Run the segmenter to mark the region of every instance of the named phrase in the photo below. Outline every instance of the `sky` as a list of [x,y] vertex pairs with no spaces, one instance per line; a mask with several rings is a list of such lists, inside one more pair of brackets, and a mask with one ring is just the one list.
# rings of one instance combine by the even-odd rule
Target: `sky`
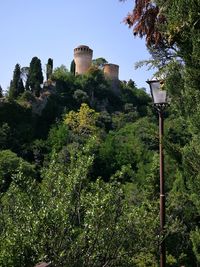
[[5,91],[7,89],[13,76],[13,71],[16,64],[19,63],[21,67],[29,66],[31,59],[36,56],[40,59],[44,70],[49,57],[53,59],[54,68],[64,65],[69,69],[73,56],[73,52],[74,48],[80,45],[88,45],[93,51],[93,59],[101,57],[105,58],[108,62],[119,65],[119,79],[128,81],[131,78],[139,88],[143,87],[147,88],[146,80],[151,78],[154,73],[145,67],[135,70],[134,66],[136,62],[151,58],[146,48],[144,39],[134,37],[132,31],[128,26],[124,24],[123,19],[133,8],[134,0],[129,0],[122,2],[115,0],[0,0],[0,6],[1,13],[0,20],[0,37],[1,42],[0,49],[0,84]]

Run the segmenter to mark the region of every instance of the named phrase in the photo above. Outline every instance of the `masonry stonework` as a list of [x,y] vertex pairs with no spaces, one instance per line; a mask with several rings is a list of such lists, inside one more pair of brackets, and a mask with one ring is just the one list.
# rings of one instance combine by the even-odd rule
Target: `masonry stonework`
[[105,77],[112,80],[118,80],[119,78],[119,66],[115,64],[107,63],[109,64],[105,64],[103,69]]
[[[91,66],[92,64],[93,50],[87,46],[85,45],[80,45],[74,49],[74,53],[75,69],[75,75],[78,75],[85,74]],[[103,65],[103,73],[104,71],[105,78],[112,80],[114,82],[118,81],[119,79],[119,66],[115,64],[107,63]]]
[[92,63],[93,50],[88,47],[89,46],[83,45],[81,45],[74,49],[74,53],[75,69],[75,74],[77,75],[86,73],[90,67]]

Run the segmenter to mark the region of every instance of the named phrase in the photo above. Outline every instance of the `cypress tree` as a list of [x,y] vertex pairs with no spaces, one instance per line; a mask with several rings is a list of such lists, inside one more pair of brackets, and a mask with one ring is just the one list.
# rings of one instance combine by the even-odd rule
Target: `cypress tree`
[[36,58],[38,57],[33,57],[30,63],[28,79],[27,80],[26,88],[30,88],[31,91],[37,96],[41,95],[40,94],[41,89],[41,85],[43,82],[43,77],[41,63],[40,59]]
[[13,74],[13,79],[11,80],[9,92],[9,97],[12,99],[14,99],[18,97],[18,96],[24,92],[24,87],[23,82],[21,76],[21,69],[19,64],[16,64],[15,67]]
[[46,76],[47,80],[50,79],[53,71],[53,59],[49,58],[47,63],[46,70]]
[[3,96],[3,90],[0,84],[0,98],[4,97]]
[[75,61],[73,59],[70,66],[70,72],[75,75],[75,67],[76,69]]

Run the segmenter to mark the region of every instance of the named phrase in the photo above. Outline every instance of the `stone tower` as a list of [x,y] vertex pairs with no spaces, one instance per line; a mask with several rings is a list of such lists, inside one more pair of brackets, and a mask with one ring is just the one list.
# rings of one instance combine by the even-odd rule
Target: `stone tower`
[[92,63],[93,50],[89,48],[90,47],[83,45],[81,45],[74,49],[74,53],[75,69],[75,74],[83,74],[87,72],[87,71],[90,67]]
[[117,81],[119,78],[119,66],[115,64],[107,63],[106,65],[105,63],[103,70],[105,77],[114,81]]

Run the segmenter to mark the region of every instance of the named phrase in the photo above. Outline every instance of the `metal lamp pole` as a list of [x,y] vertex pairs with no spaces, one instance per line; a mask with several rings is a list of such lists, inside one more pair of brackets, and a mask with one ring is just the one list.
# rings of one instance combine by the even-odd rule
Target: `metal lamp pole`
[[164,235],[165,221],[165,189],[164,168],[164,159],[163,146],[164,124],[164,119],[163,115],[164,109],[168,106],[167,97],[166,91],[162,89],[161,85],[161,81],[155,80],[151,80],[153,81],[147,81],[147,82],[150,86],[151,94],[153,99],[154,105],[159,115],[159,152],[160,174],[160,235],[162,239],[161,238],[160,249],[160,267],[165,267],[166,265],[166,248]]
[[163,110],[158,109],[159,117],[159,148],[160,168],[160,233],[162,237],[162,239],[160,245],[160,267],[165,267],[166,263],[166,253],[165,240],[163,237],[164,230],[165,224],[165,191],[164,184],[165,186],[164,173],[164,161],[163,144],[164,124],[163,114]]

